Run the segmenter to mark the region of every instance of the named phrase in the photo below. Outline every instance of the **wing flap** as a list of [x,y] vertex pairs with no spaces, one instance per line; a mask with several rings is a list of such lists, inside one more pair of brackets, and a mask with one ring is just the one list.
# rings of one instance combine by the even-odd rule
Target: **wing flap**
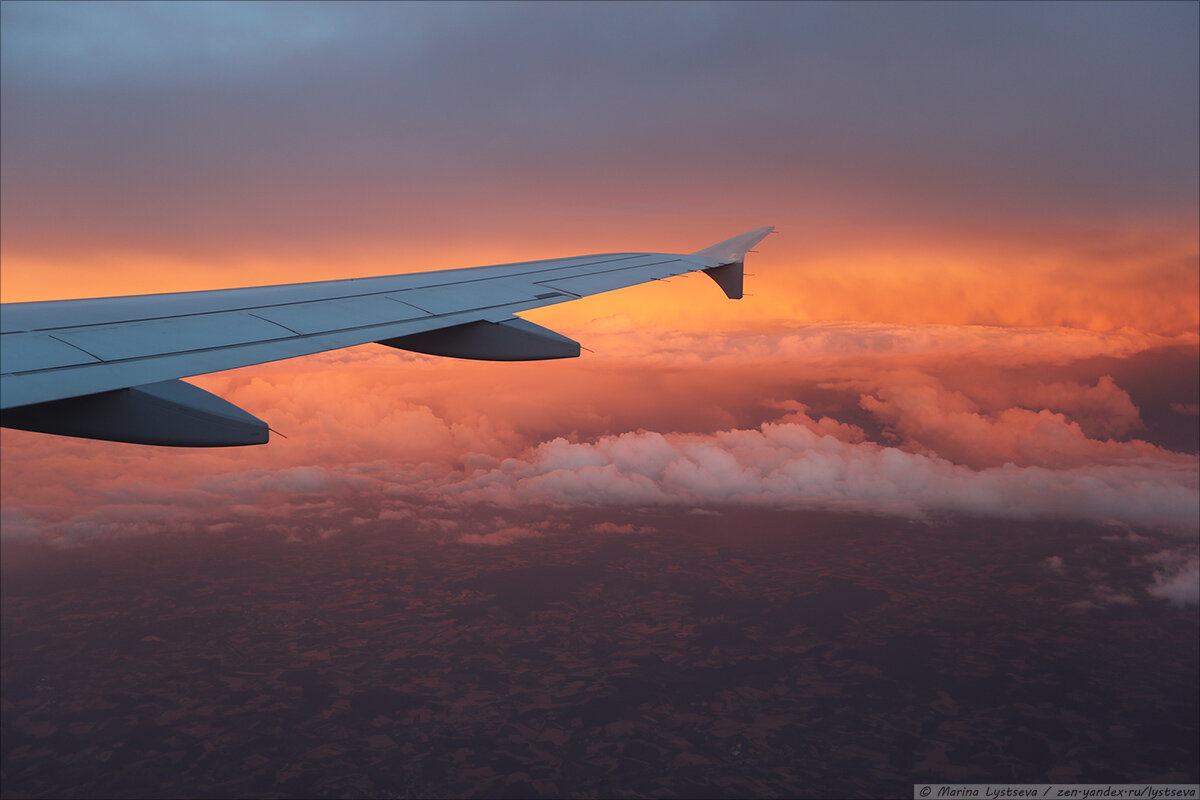
[[4,417],[5,426],[25,430],[84,438],[163,446],[190,447],[240,446],[266,443],[270,435],[267,424],[219,397],[178,379],[38,404],[7,411]]
[[382,345],[432,355],[488,361],[528,361],[579,357],[580,353],[579,343],[553,331],[519,318],[511,318],[498,321],[483,320],[380,341]]

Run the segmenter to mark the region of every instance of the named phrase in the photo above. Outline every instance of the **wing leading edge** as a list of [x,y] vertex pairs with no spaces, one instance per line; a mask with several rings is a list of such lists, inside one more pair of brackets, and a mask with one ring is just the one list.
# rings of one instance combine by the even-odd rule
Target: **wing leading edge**
[[615,253],[412,274],[250,288],[124,297],[4,304],[0,310],[0,426],[94,439],[176,446],[225,446],[266,443],[267,424],[220,398],[178,379],[372,342],[428,354],[484,360],[534,360],[579,356],[579,343],[515,316],[519,312],[690,272],[705,271],[734,300],[742,297],[744,255],[774,229],[764,226],[691,254]]

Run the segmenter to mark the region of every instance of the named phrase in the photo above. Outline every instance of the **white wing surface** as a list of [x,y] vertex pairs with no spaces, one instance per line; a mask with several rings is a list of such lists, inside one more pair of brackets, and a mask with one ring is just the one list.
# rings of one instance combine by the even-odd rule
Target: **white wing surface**
[[390,276],[235,289],[94,299],[4,304],[0,311],[0,426],[89,438],[177,446],[223,446],[267,442],[267,424],[223,400],[186,383],[181,378],[372,342],[435,355],[493,360],[529,360],[579,356],[579,343],[514,316],[519,312],[694,271],[706,271],[732,299],[742,297],[743,258],[748,250],[774,229],[762,227],[692,254],[616,253]]

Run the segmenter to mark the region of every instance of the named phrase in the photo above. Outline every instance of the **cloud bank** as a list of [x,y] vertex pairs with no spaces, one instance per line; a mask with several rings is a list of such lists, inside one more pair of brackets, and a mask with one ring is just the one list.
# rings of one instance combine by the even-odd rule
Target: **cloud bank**
[[834,428],[832,421],[816,421],[797,413],[787,423],[765,423],[756,430],[728,430],[709,435],[632,432],[578,444],[559,437],[489,470],[479,470],[460,481],[438,488],[443,496],[510,507],[533,503],[555,504],[812,507],[918,517],[950,513],[1016,519],[1055,517],[1151,526],[1183,533],[1192,531],[1200,513],[1197,475],[1194,460],[1154,449],[1122,451],[1107,464],[1058,468],[1006,464],[977,470],[936,456],[854,440],[855,429],[843,429],[844,438],[825,432]]
[[[1200,467],[1184,436],[1164,436],[1162,418],[1194,426],[1193,397],[1160,380],[1196,367],[1195,347],[1154,349],[1165,340],[1140,334],[852,324],[717,333],[667,332],[658,351],[645,352],[657,335],[609,319],[592,326],[599,338],[630,336],[629,354],[616,347],[601,355],[555,365],[470,363],[363,348],[204,377],[196,382],[257,414],[288,435],[265,447],[211,451],[167,450],[3,431],[4,540],[79,545],[99,537],[238,530],[261,531],[299,542],[365,526],[398,535],[418,530],[469,546],[505,547],[573,533],[577,513],[597,514],[583,528],[615,535],[653,530],[629,515],[644,510],[729,514],[748,509],[818,509],[939,522],[953,518],[1082,521],[1162,533],[1189,547],[1200,522]],[[1188,604],[1194,579],[1185,563],[1158,564],[1150,596]]]

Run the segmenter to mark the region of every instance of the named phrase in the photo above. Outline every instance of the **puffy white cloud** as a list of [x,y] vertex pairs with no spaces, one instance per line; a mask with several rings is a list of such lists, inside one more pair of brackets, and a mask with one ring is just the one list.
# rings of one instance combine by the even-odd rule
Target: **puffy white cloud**
[[785,422],[707,434],[628,433],[575,444],[560,437],[533,448],[520,458],[506,460],[498,469],[483,469],[430,490],[446,498],[514,507],[529,503],[644,506],[655,505],[717,506],[722,505],[819,507],[918,517],[948,513],[1018,518],[1062,517],[1153,526],[1176,531],[1192,531],[1200,514],[1197,468],[1193,460],[1148,448],[1125,460],[1056,469],[1008,464],[976,470],[929,453],[918,453],[868,442],[845,441],[815,431],[816,425]]
[[1179,606],[1195,606],[1200,604],[1200,558],[1193,553],[1183,553],[1166,549],[1146,559],[1161,566],[1155,571],[1153,584],[1148,589],[1149,594]]

